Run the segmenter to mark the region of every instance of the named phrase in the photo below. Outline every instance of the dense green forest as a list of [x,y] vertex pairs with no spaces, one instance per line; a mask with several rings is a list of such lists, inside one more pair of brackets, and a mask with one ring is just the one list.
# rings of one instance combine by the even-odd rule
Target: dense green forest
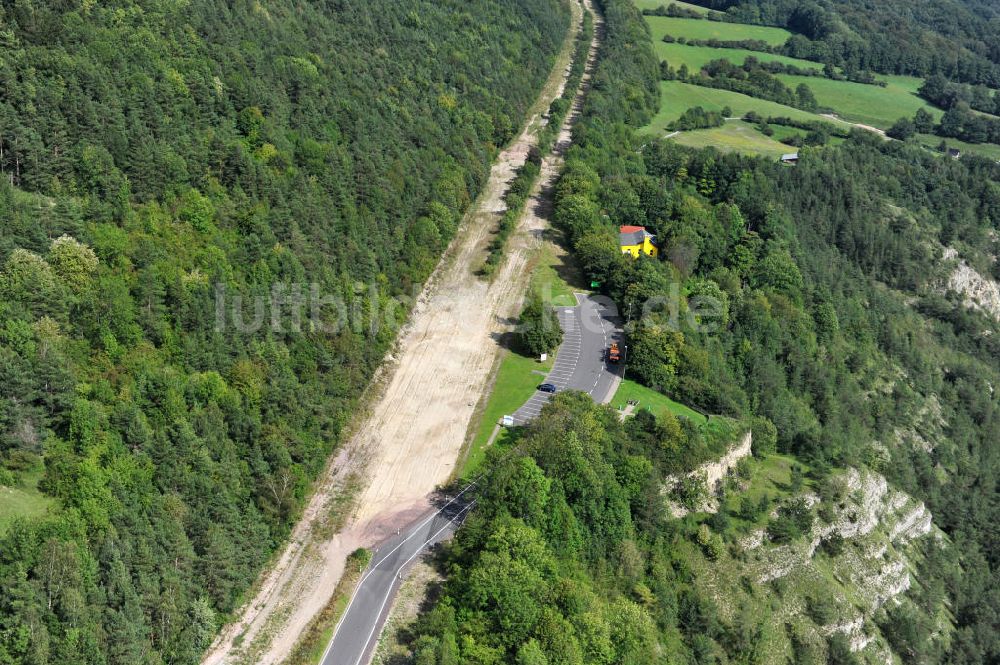
[[678,637],[677,621],[709,621],[714,629],[721,627],[711,607],[685,585],[672,566],[677,560],[672,551],[682,533],[669,527],[657,502],[656,474],[646,456],[652,448],[684,447],[685,438],[638,417],[623,426],[612,409],[596,407],[586,394],[560,394],[519,441],[514,453],[498,454],[474,512],[441,562],[451,572],[441,598],[414,628],[414,662],[423,665],[460,663],[482,665],[498,663],[583,665],[673,662],[685,649],[676,639],[663,639],[661,631],[671,626],[668,638]]
[[[879,629],[905,663],[1000,663],[1000,557],[997,550],[1000,407],[994,393],[1000,379],[1000,324],[941,287],[948,270],[943,248],[956,248],[984,275],[999,278],[1000,165],[980,158],[949,159],[856,129],[841,146],[802,150],[795,168],[758,158],[692,149],[632,132],[655,112],[657,67],[641,17],[628,0],[606,0],[607,34],[595,80],[555,192],[555,223],[566,234],[580,267],[627,311],[644,311],[629,327],[630,375],[682,402],[753,422],[756,453],[792,455],[818,479],[846,466],[871,468],[926,504],[947,540],[923,553],[909,598],[929,613],[942,599],[949,606],[944,626],[930,624],[915,611],[892,610],[879,620]],[[655,489],[669,469],[655,462],[671,445],[672,420],[621,425],[610,414],[563,397],[542,420],[524,433],[511,457],[496,461],[497,476],[485,488],[481,512],[441,559],[450,575],[438,604],[417,623],[411,643],[417,663],[759,663],[762,616],[720,622],[709,602],[691,591],[692,561],[680,554],[692,539],[713,556],[734,543],[712,543],[737,513],[669,520]],[[620,253],[615,232],[619,224],[644,224],[661,240],[660,258],[632,261]],[[857,663],[863,657],[833,638],[817,652],[795,648],[795,663]],[[792,504],[777,514],[787,522],[768,531],[770,539],[794,538],[809,511]],[[855,11],[910,16],[898,2]],[[647,306],[673,294],[681,295],[677,306]],[[861,52],[859,66],[893,70],[871,61]],[[826,614],[817,598],[809,613]]]
[[[333,0],[329,2],[18,2],[0,2],[0,431],[0,482],[27,500],[0,505],[0,663],[194,663],[286,533],[315,477],[338,442],[348,416],[413,300],[486,176],[496,150],[512,137],[548,73],[569,23],[569,6],[556,0]],[[344,305],[310,310],[296,298]],[[256,321],[255,297],[271,303]]]

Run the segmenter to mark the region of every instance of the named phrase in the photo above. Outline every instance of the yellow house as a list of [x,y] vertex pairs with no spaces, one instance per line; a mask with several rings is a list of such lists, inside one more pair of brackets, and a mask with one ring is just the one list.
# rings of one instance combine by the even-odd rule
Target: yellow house
[[656,257],[658,252],[655,235],[650,234],[643,226],[633,226],[627,225],[620,227],[619,242],[622,253],[631,255],[634,258],[638,258],[641,253],[652,257]]

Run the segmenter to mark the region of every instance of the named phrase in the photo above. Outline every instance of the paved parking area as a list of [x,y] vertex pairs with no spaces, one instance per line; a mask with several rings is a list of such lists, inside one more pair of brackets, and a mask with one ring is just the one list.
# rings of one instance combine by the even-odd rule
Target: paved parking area
[[[623,342],[620,319],[612,304],[606,302],[601,298],[577,294],[577,307],[560,307],[557,313],[564,335],[564,340],[558,351],[552,368],[542,383],[553,383],[560,392],[567,389],[580,390],[589,394],[598,402],[607,402],[611,398],[620,379],[621,366],[606,363],[605,352],[612,341]],[[545,404],[552,398],[553,394],[536,391],[528,401],[513,414],[515,425],[523,425],[538,416]]]

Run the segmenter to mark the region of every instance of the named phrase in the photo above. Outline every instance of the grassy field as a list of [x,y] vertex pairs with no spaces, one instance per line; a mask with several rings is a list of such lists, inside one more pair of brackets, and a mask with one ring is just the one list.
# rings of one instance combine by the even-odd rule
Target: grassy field
[[647,409],[658,418],[669,412],[678,417],[690,419],[697,427],[707,447],[718,451],[720,455],[747,432],[746,424],[732,418],[721,416],[706,416],[685,405],[675,401],[664,395],[630,380],[623,380],[610,403],[615,409],[624,409],[629,401],[637,401],[636,410]]
[[33,517],[41,515],[47,511],[53,500],[40,492],[37,487],[42,474],[41,469],[33,472],[26,472],[19,483],[13,487],[0,486],[0,532],[1,534],[16,517]]
[[459,473],[459,477],[465,477],[477,469],[484,459],[487,443],[494,428],[503,416],[512,414],[531,397],[550,369],[554,360],[552,356],[544,363],[531,358],[527,358],[511,351],[504,351],[493,387],[485,408],[482,413],[476,432],[469,445],[468,450]]
[[[900,76],[884,77],[888,84],[886,88],[870,85],[815,77],[783,75],[777,77],[793,89],[801,83],[806,83],[814,93],[820,105],[832,108],[844,119],[886,129],[902,116],[912,117],[918,108],[925,108],[937,119],[942,114],[941,110],[930,106],[916,95],[915,91],[921,83],[918,78]],[[666,61],[675,69],[685,63],[690,71],[696,71],[712,60],[724,58],[740,65],[749,55],[764,61],[778,61],[802,67],[821,68],[820,64],[788,57],[745,50],[688,46],[675,43],[668,44],[655,39],[654,48],[659,58]]]
[[[805,82],[814,93],[820,105],[831,109],[845,121],[886,129],[901,117],[911,117],[922,107],[938,120],[943,111],[929,105],[915,93],[923,81],[918,77],[879,75],[888,85],[883,87],[816,77],[777,75],[785,84],[793,88]],[[759,39],[775,45],[784,43],[791,33],[779,28],[680,18],[647,16],[657,56],[675,68],[683,64],[695,72],[711,60],[723,58],[741,64],[750,55],[766,61],[778,61],[802,67],[820,68],[818,63],[783,56],[738,49],[708,48],[661,42],[664,34],[693,39]],[[707,110],[719,110],[728,105],[736,117],[752,110],[764,115],[782,115],[803,119],[819,119],[816,115],[801,110],[727,91],[710,89],[672,81],[661,82],[661,109],[644,131],[658,134],[666,131],[666,126],[690,107],[701,106]],[[728,124],[720,128],[681,133],[675,140],[691,147],[713,146],[723,151],[739,151],[775,157],[789,150],[777,140],[797,131],[777,128],[772,139],[743,124]],[[970,144],[950,139],[950,147],[1000,160],[1000,146],[989,144]],[[921,144],[934,148],[940,141],[939,137],[923,135],[917,138]],[[660,0],[635,0],[639,8],[655,8],[663,4]]]
[[[728,105],[734,116],[741,116],[752,109],[763,116],[785,116],[809,120],[836,121],[794,108],[732,92],[701,87],[675,81],[663,81],[661,85],[661,107],[658,113],[642,131],[661,135],[667,132],[666,126],[681,115],[688,107],[701,106],[707,110],[719,110]],[[780,143],[779,139],[802,131],[773,125],[774,137],[766,137],[741,121],[730,121],[720,128],[683,132],[675,137],[676,142],[692,147],[704,147],[713,146],[722,151],[735,151],[774,157],[796,149]],[[854,99],[847,98],[846,104],[853,112],[844,111],[844,100],[833,97],[820,100],[822,104],[833,106],[841,117],[877,127],[887,127],[906,111],[901,110],[899,104],[871,102],[874,113],[867,111]],[[971,144],[948,138],[947,144],[962,151],[1000,160],[1000,146],[992,144]],[[809,77],[809,81],[829,83],[835,86],[858,86],[899,98],[904,86],[884,89],[871,86]],[[918,135],[921,144],[933,149],[940,143],[941,137],[930,135]],[[941,111],[925,106],[936,117],[940,117]],[[843,140],[835,137],[830,142],[835,145]],[[825,92],[837,89],[824,87]],[[909,77],[891,77],[899,80]],[[814,87],[818,97],[820,92]]]
[[[721,127],[709,129],[683,132],[674,138],[677,143],[691,147],[700,148],[712,146],[723,152],[737,152],[758,154],[777,158],[786,153],[793,152],[798,149],[779,142],[774,138],[768,137],[762,134],[753,126],[741,121],[730,121]],[[798,130],[791,129],[790,133],[802,133]]]
[[653,10],[657,9],[661,6],[668,6],[672,4],[676,4],[680,7],[694,11],[704,15],[722,13],[707,8],[685,2],[674,0],[635,0],[635,4],[640,10],[644,10],[648,9]]
[[[791,479],[791,469],[794,464],[803,468],[803,472],[809,470],[807,466],[797,461],[793,457],[777,454],[770,454],[764,458],[754,458],[750,466],[751,472],[747,489],[739,494],[728,497],[726,504],[729,511],[734,514],[738,512],[741,500],[746,498],[755,503],[759,501],[762,496],[767,495],[773,498],[782,497],[789,494]],[[741,534],[763,525],[768,521],[768,515],[764,512],[755,523],[748,523],[742,520],[734,520],[735,533]]]
[[915,94],[923,83],[923,79],[914,76],[894,75],[878,75],[877,78],[886,81],[891,87]]
[[[723,58],[740,65],[749,55],[764,61],[776,61],[804,68],[821,69],[819,63],[778,55],[739,49],[714,48],[662,42],[663,35],[667,34],[695,39],[759,39],[775,45],[783,44],[792,33],[778,28],[669,17],[647,16],[646,20],[651,30],[654,48],[659,58],[676,68],[683,64],[695,72],[712,60]],[[777,75],[789,87],[794,88],[801,83],[806,83],[813,91],[820,105],[834,109],[840,116],[848,120],[886,129],[902,116],[912,117],[918,108],[926,108],[938,119],[942,111],[928,105],[915,94],[922,82],[920,78],[904,76],[881,76],[888,85],[884,88],[877,86],[823,78],[788,75]]]
[[792,35],[788,30],[774,27],[750,25],[704,20],[672,17],[646,16],[646,20],[655,39],[659,40],[664,34],[691,39],[743,40],[748,39],[760,40],[775,46],[783,44]]
[[699,70],[712,60],[726,59],[735,64],[742,64],[748,56],[752,56],[763,62],[780,62],[802,68],[821,69],[821,64],[777,54],[773,54],[743,49],[723,48],[716,48],[704,46],[692,46],[675,43],[665,43],[656,36],[653,43],[655,52],[660,60],[665,60],[675,69],[684,63],[690,71],[695,72]]
[[687,108],[701,106],[707,110],[721,110],[724,106],[729,106],[734,116],[741,116],[752,109],[763,116],[784,116],[809,120],[825,120],[817,115],[769,101],[757,99],[735,92],[708,88],[675,81],[662,81],[661,86],[661,109],[644,131],[663,133],[667,124],[680,117]]
[[940,118],[942,111],[930,106],[912,91],[914,84],[909,81],[903,82],[908,77],[893,77],[886,88],[865,84],[814,77],[807,77],[788,75],[778,75],[779,79],[793,89],[801,83],[806,83],[814,93],[819,104],[834,109],[837,114],[847,120],[886,129],[902,116],[912,117],[918,109],[925,108],[936,118]]
[[772,125],[771,127],[773,131],[772,139],[779,142],[783,139],[793,136],[798,136],[803,137],[806,135],[806,131],[798,128],[779,125]]
[[662,394],[628,379],[622,381],[611,402],[616,409],[623,409],[630,400],[638,400],[637,409],[649,408],[657,417],[666,412],[670,412],[677,416],[688,418],[697,423],[703,424],[708,422],[708,418],[694,410],[669,398]]
[[573,292],[590,292],[582,283],[583,278],[576,267],[568,262],[568,255],[564,253],[558,256],[547,244],[540,252],[538,262],[532,273],[531,288],[542,295],[543,300],[555,306],[576,306],[576,299]]
[[[1000,145],[987,143],[979,144],[970,144],[951,138],[945,139],[949,148],[954,148],[958,149],[963,153],[973,153],[996,160],[1000,160]],[[919,134],[916,139],[923,145],[931,149],[936,151],[937,147],[942,142],[942,137],[928,134]]]

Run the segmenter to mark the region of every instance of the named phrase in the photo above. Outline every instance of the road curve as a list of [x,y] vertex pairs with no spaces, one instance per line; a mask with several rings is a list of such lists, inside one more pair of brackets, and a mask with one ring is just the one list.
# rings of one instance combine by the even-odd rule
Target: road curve
[[[390,607],[390,602],[409,566],[424,549],[450,537],[475,505],[472,495],[476,485],[472,483],[454,497],[445,498],[441,507],[400,532],[396,537],[375,550],[371,563],[361,579],[321,660],[321,665],[361,665],[369,662]],[[620,381],[622,366],[606,363],[605,352],[612,340],[622,343],[621,319],[613,302],[605,297],[576,294],[578,306],[558,308],[559,321],[564,331],[564,340],[558,351],[553,367],[545,381],[555,384],[559,390],[579,390],[590,394],[595,402],[604,403],[610,401]],[[536,417],[552,395],[538,391],[515,413],[515,424],[522,425]]]

